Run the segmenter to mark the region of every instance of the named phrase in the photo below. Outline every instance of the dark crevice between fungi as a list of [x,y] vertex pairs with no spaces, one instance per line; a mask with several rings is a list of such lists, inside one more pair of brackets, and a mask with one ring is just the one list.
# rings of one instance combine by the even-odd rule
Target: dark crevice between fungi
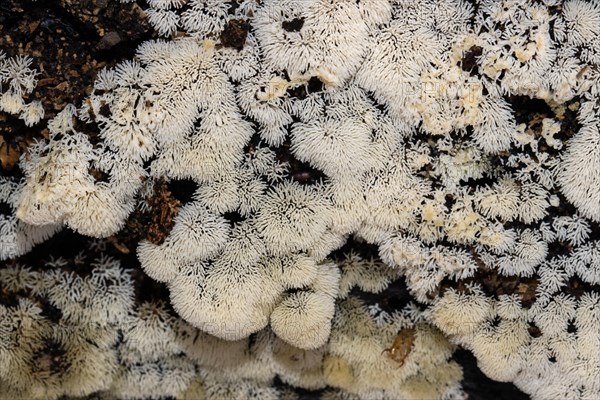
[[529,322],[528,325],[528,332],[532,338],[537,338],[543,335],[541,331],[534,322]]
[[[467,3],[471,6],[472,10],[472,12],[469,19],[469,24],[472,29],[475,26],[476,22],[476,17],[479,12],[479,10],[480,6],[478,2],[474,0],[466,0]],[[482,33],[488,30],[483,25],[481,29]]]
[[106,103],[107,102],[101,101],[101,105],[99,109],[98,110],[98,114],[103,117],[106,118],[110,118],[111,114],[110,110],[110,106]]
[[535,275],[531,277],[522,277],[511,275],[509,276],[500,274],[497,270],[487,267],[479,258],[473,249],[471,254],[479,268],[472,277],[455,281],[449,278],[445,278],[438,287],[437,291],[427,294],[431,299],[443,296],[446,290],[453,289],[460,293],[470,294],[469,285],[479,283],[486,294],[498,300],[500,295],[506,295],[517,294],[520,299],[521,306],[528,309],[532,306],[536,299],[535,293],[539,282],[539,276]]
[[[411,295],[403,277],[390,283],[386,289],[381,292],[376,294],[363,291],[356,287],[350,291],[350,295],[359,298],[367,305],[373,305],[377,304],[383,311],[390,313],[401,310],[410,302],[418,304]],[[344,245],[330,254],[329,258],[334,260],[339,267],[350,253],[355,254],[361,259],[365,261],[372,261],[384,264],[379,257],[379,249],[377,245],[366,243],[354,237],[350,237]]]
[[147,228],[147,233],[145,238],[152,243],[158,245],[162,244],[171,231],[175,224],[175,219],[179,213],[181,207],[192,200],[194,194],[197,189],[197,185],[194,181],[189,179],[179,180],[173,180],[168,183],[162,178],[154,182],[154,192],[152,196],[146,199],[146,201],[150,207],[150,222]]
[[262,145],[262,140],[260,134],[256,133],[257,127],[260,125],[256,121],[250,118],[246,118],[247,121],[252,124],[253,128],[255,132],[247,143],[244,148],[244,154],[248,154],[253,155]]
[[287,21],[283,21],[282,23],[282,27],[285,31],[290,32],[299,32],[302,28],[305,22],[304,18],[294,18],[294,19]]
[[505,99],[512,107],[517,124],[524,123],[528,123],[537,113],[552,119],[555,115],[551,108],[544,100],[522,95],[513,95],[511,96],[506,96]]
[[233,212],[227,212],[223,213],[223,217],[226,219],[232,229],[235,225],[236,225],[246,220],[246,218],[236,211],[231,211]]
[[[294,87],[290,87],[287,91],[288,96],[299,100],[303,100],[307,98],[309,94],[322,92],[324,89],[324,85],[322,81],[317,77],[313,76],[305,84],[301,84]],[[287,76],[288,81],[291,79]]]
[[387,107],[388,109],[387,103],[384,99],[378,100],[373,92],[365,92],[366,95],[368,99],[372,104],[382,115],[386,115],[387,113]]
[[[87,137],[88,140],[95,150],[102,146],[103,140],[101,133],[100,128],[97,124],[91,123],[86,123],[77,117],[73,117],[73,126],[75,131],[84,133]],[[106,103],[105,105],[106,117],[109,118],[110,116],[110,108]],[[96,117],[91,110],[91,106],[89,113],[93,121],[96,121]],[[55,136],[53,139],[58,140],[59,138]]]
[[580,130],[581,126],[578,119],[578,110],[581,99],[578,95],[565,104],[561,109],[562,113],[556,114],[556,118],[561,122],[561,131],[554,135],[554,138],[564,143],[571,138]]
[[[460,186],[464,188],[468,188],[471,194],[475,192],[479,188],[483,188],[490,187],[496,182],[492,176],[488,173],[482,173],[483,176],[478,178],[469,177],[468,179],[464,180],[460,180]],[[476,163],[479,164],[481,163]]]
[[90,239],[73,231],[69,228],[65,228],[47,240],[33,247],[31,251],[11,261],[15,265],[24,265],[31,268],[33,271],[38,270],[47,270],[46,264],[52,260],[52,255],[60,255],[61,258],[67,261],[70,267],[61,267],[62,270],[75,273],[82,276],[86,276],[90,269],[88,261],[80,265],[75,265],[75,259],[80,253],[84,251],[91,256],[95,254],[88,249]]
[[494,381],[487,377],[477,366],[477,360],[470,351],[460,348],[453,354],[452,359],[462,366],[463,374],[462,388],[467,392],[469,400],[488,400],[492,398],[496,400],[525,400],[530,398],[526,394],[521,392],[514,384]]
[[402,310],[407,305],[411,302],[418,305],[421,310],[425,310],[425,306],[417,302],[414,299],[410,293],[404,278],[400,278],[390,283],[386,289],[379,293],[371,293],[362,291],[356,287],[351,290],[350,295],[358,298],[362,300],[366,306],[374,305],[378,305],[382,311],[389,313]]
[[326,179],[326,175],[321,171],[312,167],[309,163],[298,160],[291,152],[291,142],[289,138],[280,146],[272,149],[276,153],[277,161],[281,163],[286,163],[289,167],[289,177],[294,181],[303,185],[312,185],[321,182]]
[[41,309],[41,315],[46,318],[53,323],[58,323],[61,319],[63,315],[62,311],[56,307],[52,304],[45,298],[38,297],[36,300]]
[[128,256],[128,261],[131,261],[137,264],[137,258],[134,251],[140,241],[147,238],[149,227],[152,221],[151,218],[151,212],[147,211],[143,212],[137,207],[129,216],[125,223],[124,227],[116,234],[108,239],[114,250],[118,252],[120,257]]
[[166,284],[154,280],[144,273],[141,267],[138,267],[131,270],[131,274],[133,281],[134,291],[135,295],[134,295],[136,306],[139,306],[144,303],[149,302],[162,302],[164,307],[169,314],[177,318],[176,312],[172,308],[170,301],[170,293]]
[[154,190],[151,196],[147,197],[145,201],[149,207],[149,210],[136,209],[128,218],[123,229],[113,236],[109,240],[118,251],[124,255],[128,255],[133,258],[131,262],[138,263],[134,250],[141,240],[146,240],[159,246],[167,238],[175,224],[175,220],[180,210],[187,202],[191,201],[198,186],[194,181],[189,179],[166,181],[162,178],[154,182]]
[[[23,120],[19,119],[16,115],[12,115],[4,112],[0,112],[0,176],[13,178],[16,182],[24,176],[19,164],[20,157],[28,152],[27,148],[42,136],[47,133],[47,129],[40,135],[39,125],[32,127],[26,126]],[[32,96],[24,96],[25,102]]]
[[460,63],[463,71],[470,73],[470,76],[474,76],[478,74],[478,61],[482,54],[483,48],[479,46],[472,46],[468,51],[464,53]]
[[93,178],[95,183],[105,182],[109,182],[110,178],[110,174],[107,173],[95,167],[91,166],[88,168],[88,172]]
[[29,298],[28,294],[24,291],[14,291],[8,290],[0,281],[0,305],[9,308],[17,308],[19,305],[19,300],[22,298]]
[[11,206],[5,202],[0,202],[0,215],[6,216],[10,216],[13,215],[13,211],[14,212]]
[[372,259],[379,260],[379,248],[378,246],[364,241],[354,236],[350,236],[344,245],[330,254],[328,257],[339,263],[343,261],[350,252],[358,255],[361,259],[366,260]]
[[577,327],[576,327],[573,319],[571,319],[568,321],[567,332],[568,333],[576,334],[577,332]]
[[[551,119],[560,123],[560,131],[553,135],[554,139],[559,141],[564,144],[579,131],[581,126],[577,120],[577,114],[576,110],[579,103],[579,98],[575,98],[560,107],[553,108],[543,100],[531,98],[527,96],[511,96],[506,98],[515,111],[516,124],[525,124],[526,128],[525,132],[533,136],[538,143],[538,151],[558,156],[562,149],[556,149],[548,144],[546,138],[542,136],[543,126],[543,122],[546,118]],[[536,153],[532,150],[530,146],[524,146],[520,152],[527,154],[533,159],[537,159]]]
[[591,284],[582,280],[581,278],[575,275],[570,278],[566,285],[562,289],[563,292],[573,297],[578,300],[583,296],[587,294],[593,293],[600,294],[600,284]]
[[445,208],[449,211],[451,211],[456,202],[455,196],[451,193],[447,193],[444,197],[444,204]]
[[228,9],[227,11],[229,15],[234,15],[237,9],[239,8],[240,4],[238,1],[234,0],[226,3],[228,5]]
[[220,44],[224,47],[233,48],[241,52],[246,42],[248,34],[251,28],[250,24],[246,21],[241,19],[233,19],[229,20],[223,31],[220,34]]
[[44,342],[44,347],[37,352],[33,354],[33,359],[34,361],[33,366],[37,371],[44,372],[59,373],[68,369],[68,366],[64,357],[67,352],[61,344],[51,338],[47,338]]
[[590,241],[600,241],[600,224],[599,222],[591,221],[589,219],[587,220],[590,224],[591,230],[589,238]]
[[183,205],[193,200],[193,196],[198,189],[198,184],[194,180],[190,179],[173,179],[168,182],[166,186],[167,190],[171,192],[173,197],[179,201]]

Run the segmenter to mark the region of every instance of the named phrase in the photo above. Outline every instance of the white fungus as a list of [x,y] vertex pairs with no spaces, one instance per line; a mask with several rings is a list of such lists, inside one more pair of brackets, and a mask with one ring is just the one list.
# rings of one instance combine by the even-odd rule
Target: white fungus
[[[68,270],[69,260],[56,258],[42,271],[21,267],[2,274],[2,290],[28,293],[15,306],[0,308],[1,327],[22,323],[21,331],[4,329],[0,342],[0,383],[18,395],[40,397],[45,375],[31,368],[33,357],[50,337],[85,377],[78,387],[70,370],[48,380],[52,396],[88,394],[100,390],[115,397],[275,398],[288,392],[271,386],[276,376],[285,384],[315,390],[333,386],[340,398],[460,398],[461,367],[449,360],[454,343],[472,351],[484,373],[496,380],[511,381],[534,398],[598,398],[600,389],[597,285],[600,281],[600,256],[597,233],[600,216],[600,7],[596,2],[438,0],[433,2],[322,0],[205,1],[149,0],[146,15],[159,35],[172,38],[141,43],[134,58],[99,72],[93,90],[81,106],[69,105],[48,122],[49,138],[33,145],[18,163],[26,178],[0,179],[0,202],[9,209],[0,216],[0,259],[21,256],[63,226],[94,238],[111,237],[121,231],[134,209],[156,212],[147,200],[153,180],[188,180],[197,186],[177,210],[161,244],[142,239],[136,252],[144,273],[167,286],[173,311],[166,303],[134,302],[133,283],[115,262],[102,257],[87,276]],[[29,58],[0,56],[0,110],[35,126],[43,117],[41,103],[27,101],[37,77]],[[384,303],[364,301],[403,282],[417,302],[389,311]],[[70,330],[47,319],[34,296],[42,296],[59,310]],[[81,354],[73,354],[74,343],[93,361],[83,366]],[[227,40],[236,28],[240,44]],[[98,127],[93,141],[89,125]]]

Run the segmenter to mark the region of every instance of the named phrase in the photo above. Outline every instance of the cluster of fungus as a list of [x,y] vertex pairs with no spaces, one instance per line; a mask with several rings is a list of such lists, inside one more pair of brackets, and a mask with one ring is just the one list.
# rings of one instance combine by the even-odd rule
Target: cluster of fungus
[[[1,270],[3,295],[15,301],[1,310],[11,330],[0,344],[0,360],[16,367],[0,369],[0,383],[16,393],[78,396],[96,392],[124,398],[179,396],[183,398],[295,398],[291,387],[321,391],[322,398],[461,398],[461,369],[450,357],[455,344],[472,351],[484,373],[493,379],[512,382],[534,398],[595,398],[600,390],[600,5],[579,0],[509,1],[284,0],[148,0],[147,17],[162,38],[141,43],[134,58],[99,72],[92,94],[79,106],[70,105],[48,123],[49,139],[33,145],[20,163],[25,179],[0,181],[0,199],[11,211],[1,221],[0,258],[15,258],[63,227],[100,240],[123,231],[130,216],[163,206],[152,222],[168,229],[140,240],[135,253],[144,273],[167,287],[171,304],[134,302],[133,284],[119,266],[105,259],[92,263],[90,275],[78,279],[60,263],[40,273],[18,265]],[[26,60],[6,61],[0,54],[0,63],[24,67],[7,78],[17,83],[1,96],[0,109],[19,114],[29,125],[41,117],[35,105],[17,101],[30,79]],[[388,290],[404,280],[414,301],[390,307]],[[90,375],[73,349],[79,343],[91,352],[103,379]],[[192,182],[192,193],[183,201],[165,191],[166,183]],[[48,358],[44,372],[22,375],[33,357]],[[36,300],[60,310],[60,323],[44,316]],[[16,331],[32,340],[16,342]],[[89,379],[74,383],[78,373]]]

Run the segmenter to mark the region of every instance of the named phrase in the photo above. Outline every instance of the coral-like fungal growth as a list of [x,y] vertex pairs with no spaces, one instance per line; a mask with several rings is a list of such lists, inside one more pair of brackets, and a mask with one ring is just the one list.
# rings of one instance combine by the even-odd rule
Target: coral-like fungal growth
[[5,53],[0,50],[0,111],[17,115],[24,121],[27,126],[32,126],[40,121],[44,115],[44,110],[41,102],[37,100],[27,103],[23,96],[29,95],[34,89],[37,83],[36,74],[38,72],[30,68],[32,61],[30,58],[21,56],[11,57],[7,57]]
[[[79,396],[99,391],[121,398],[276,398],[287,393],[273,382],[350,399],[459,398],[461,369],[450,357],[455,344],[472,351],[484,373],[495,380],[512,382],[536,399],[600,397],[599,323],[600,241],[600,5],[583,1],[527,1],[265,0],[150,0],[146,16],[162,38],[141,43],[134,58],[102,71],[82,106],[69,105],[48,123],[49,138],[33,145],[19,163],[26,177],[21,181],[0,180],[0,201],[11,207],[0,222],[2,259],[18,256],[63,226],[95,238],[116,237],[133,213],[153,208],[144,196],[154,182],[192,181],[192,192],[170,211],[162,240],[143,239],[137,245],[137,259],[146,275],[166,285],[170,302],[133,300],[133,284],[114,261],[99,259],[88,276],[79,277],[57,261],[54,270],[33,271],[25,267],[2,268],[2,290],[17,297],[10,306],[0,305],[6,331],[0,350],[0,386],[17,395],[40,397]],[[1,91],[0,110],[18,115],[30,126],[42,117],[37,104],[25,104],[21,96],[33,90],[36,78],[26,59],[0,56],[0,82],[9,86]],[[391,291],[403,280],[415,302],[397,304]],[[57,322],[45,317],[36,298],[61,311]]]

